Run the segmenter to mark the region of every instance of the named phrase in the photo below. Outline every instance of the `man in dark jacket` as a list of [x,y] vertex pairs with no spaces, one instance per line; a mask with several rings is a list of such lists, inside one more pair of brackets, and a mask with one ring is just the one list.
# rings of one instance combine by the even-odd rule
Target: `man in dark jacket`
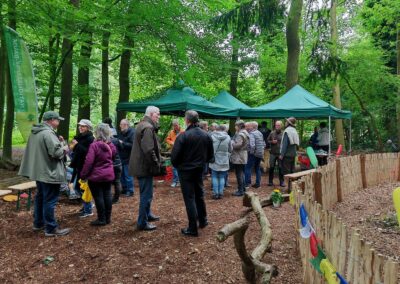
[[284,178],[282,173],[282,169],[280,166],[280,161],[279,159],[281,142],[282,138],[282,122],[280,121],[276,121],[275,124],[275,128],[270,134],[268,137],[268,142],[271,146],[270,147],[269,168],[269,181],[268,186],[274,186],[273,181],[275,169],[276,164],[278,163],[280,185],[283,186],[284,184]]
[[133,196],[134,192],[134,184],[132,176],[129,175],[129,159],[132,149],[133,142],[135,131],[135,129],[131,127],[129,121],[126,119],[122,119],[120,123],[120,127],[121,131],[118,136],[119,142],[117,145],[117,149],[120,157],[122,166],[121,179],[122,191],[121,193],[128,197]]
[[59,228],[58,224],[55,217],[54,211],[57,204],[60,190],[60,184],[66,183],[66,172],[64,163],[64,159],[68,150],[68,146],[62,146],[60,139],[55,132],[61,120],[65,120],[59,114],[53,111],[44,112],[43,119],[43,123],[35,125],[32,128],[18,174],[37,182],[37,191],[35,195],[33,231],[45,231],[45,236],[59,236],[68,234],[71,230],[67,228],[63,229]]
[[132,150],[129,162],[129,174],[139,179],[140,197],[139,214],[137,224],[137,229],[149,231],[157,229],[155,225],[148,222],[160,220],[158,216],[154,216],[151,211],[151,204],[153,196],[153,176],[160,175],[161,163],[160,146],[155,131],[158,127],[160,112],[158,108],[154,106],[148,106],[143,119],[136,127],[136,134],[134,137]]
[[202,178],[203,168],[206,163],[210,162],[214,154],[212,138],[203,130],[198,127],[199,116],[196,111],[190,110],[185,113],[185,122],[187,126],[186,131],[178,136],[173,147],[171,155],[171,161],[173,166],[178,169],[182,192],[185,204],[189,222],[189,226],[181,230],[182,234],[190,236],[198,236],[197,223],[198,218],[200,228],[204,228],[208,225],[206,207],[204,200],[203,182]]

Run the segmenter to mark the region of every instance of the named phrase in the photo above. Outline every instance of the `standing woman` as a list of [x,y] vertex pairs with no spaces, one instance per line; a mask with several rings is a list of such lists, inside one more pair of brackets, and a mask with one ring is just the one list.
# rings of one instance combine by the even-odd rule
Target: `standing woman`
[[[94,137],[92,131],[92,125],[91,121],[86,119],[81,119],[78,125],[79,134],[71,141],[72,159],[69,167],[73,169],[73,173],[71,181],[74,185],[75,193],[75,198],[80,198],[82,192],[80,188],[79,180],[81,177],[81,173],[89,147],[92,143],[94,141]],[[83,207],[80,213],[79,217],[84,218],[93,215],[92,210],[92,202],[83,202]],[[70,195],[70,199],[73,199]]]
[[96,140],[91,144],[81,173],[81,180],[87,180],[97,208],[98,219],[92,222],[91,225],[96,226],[103,226],[111,222],[112,202],[112,198],[111,185],[115,178],[114,172],[113,161],[117,153],[116,148],[112,142],[111,144],[111,130],[108,124],[101,123],[96,127],[95,134]]

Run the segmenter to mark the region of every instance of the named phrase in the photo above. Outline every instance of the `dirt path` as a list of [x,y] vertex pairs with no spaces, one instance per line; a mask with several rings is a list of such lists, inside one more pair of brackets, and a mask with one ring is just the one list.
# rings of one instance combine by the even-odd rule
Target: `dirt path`
[[[209,181],[206,181],[206,200],[210,224],[207,228],[200,231],[200,238],[187,238],[180,234],[180,229],[186,225],[186,215],[180,190],[171,188],[167,185],[157,184],[153,204],[153,211],[162,218],[157,224],[158,228],[155,232],[140,232],[135,229],[138,205],[138,195],[131,198],[122,198],[120,203],[113,206],[112,225],[100,228],[90,227],[89,222],[94,218],[80,220],[77,215],[80,205],[70,204],[64,197],[57,207],[57,216],[61,226],[73,228],[71,234],[65,237],[53,238],[45,238],[43,234],[31,232],[32,217],[30,212],[23,211],[18,213],[14,211],[15,204],[10,204],[0,201],[0,283],[73,283],[77,282],[98,283],[244,283],[239,258],[235,252],[232,238],[223,243],[216,242],[216,233],[224,224],[237,220],[243,207],[241,198],[232,197],[233,188],[228,189],[223,200],[212,200]],[[294,210],[288,203],[278,210],[266,208],[266,213],[272,225],[273,237],[273,251],[265,256],[265,262],[277,265],[279,269],[279,276],[271,283],[301,283],[301,263],[296,251],[296,233],[294,229]],[[259,239],[259,227],[253,223],[247,234],[249,247],[254,247]],[[271,192],[271,188],[267,189],[265,185],[258,192],[261,197]],[[45,266],[42,261],[48,256],[54,257],[54,261]],[[3,173],[0,177],[11,176]],[[231,177],[232,185],[235,178]]]

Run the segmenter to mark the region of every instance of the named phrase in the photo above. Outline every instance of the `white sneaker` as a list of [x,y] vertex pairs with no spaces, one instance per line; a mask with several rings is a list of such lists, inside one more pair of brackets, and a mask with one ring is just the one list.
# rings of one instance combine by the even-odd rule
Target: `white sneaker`
[[178,183],[174,182],[171,184],[172,189],[173,188],[177,187]]

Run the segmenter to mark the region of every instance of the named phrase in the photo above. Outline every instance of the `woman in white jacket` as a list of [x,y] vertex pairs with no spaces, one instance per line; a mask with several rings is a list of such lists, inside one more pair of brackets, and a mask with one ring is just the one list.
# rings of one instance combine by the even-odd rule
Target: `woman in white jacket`
[[213,199],[221,199],[223,196],[223,189],[224,191],[226,173],[229,169],[229,158],[232,151],[231,139],[225,130],[225,126],[222,125],[218,126],[216,131],[211,134],[211,137],[213,141],[214,155],[215,159],[214,162],[209,164],[212,171]]

